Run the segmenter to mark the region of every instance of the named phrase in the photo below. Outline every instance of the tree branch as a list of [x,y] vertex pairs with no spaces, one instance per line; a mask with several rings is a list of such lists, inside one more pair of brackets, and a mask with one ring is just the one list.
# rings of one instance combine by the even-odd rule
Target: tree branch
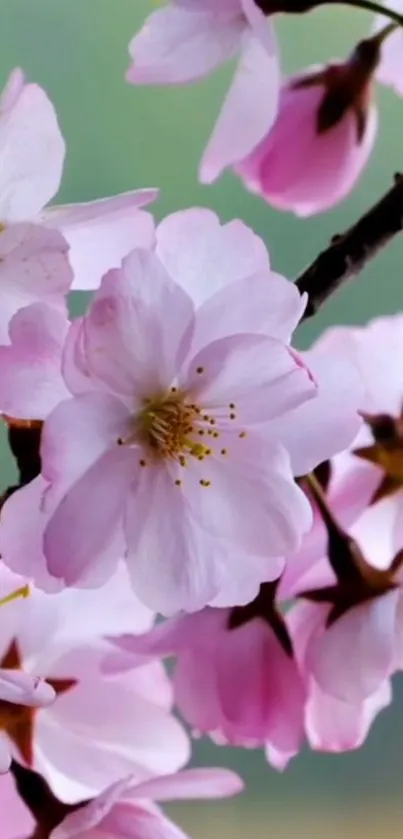
[[312,317],[324,302],[341,286],[362,271],[369,261],[398,233],[403,230],[403,174],[396,174],[394,186],[354,225],[341,235],[334,236],[331,243],[297,279],[296,284],[300,292],[308,292],[308,304],[302,320]]

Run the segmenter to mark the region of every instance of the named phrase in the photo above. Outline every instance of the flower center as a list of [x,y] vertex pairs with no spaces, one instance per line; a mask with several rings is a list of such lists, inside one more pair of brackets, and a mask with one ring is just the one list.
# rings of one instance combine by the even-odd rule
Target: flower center
[[201,409],[194,403],[190,403],[184,394],[173,387],[168,394],[148,399],[136,420],[138,438],[145,448],[156,456],[165,459],[176,459],[180,461],[188,454],[201,458],[210,453],[210,449],[199,441],[194,435],[200,434]]

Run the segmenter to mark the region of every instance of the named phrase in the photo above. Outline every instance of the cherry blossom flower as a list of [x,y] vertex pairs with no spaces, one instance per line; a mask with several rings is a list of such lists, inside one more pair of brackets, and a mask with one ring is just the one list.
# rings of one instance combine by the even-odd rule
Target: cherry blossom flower
[[[302,474],[349,443],[359,426],[357,375],[321,349],[306,356],[318,375],[319,389],[315,386],[303,360],[289,349],[289,340],[305,304],[294,286],[272,271],[263,242],[237,220],[221,227],[213,212],[193,209],[167,218],[157,229],[155,252],[134,251],[121,271],[108,274],[87,315],[73,324],[64,351],[64,377],[75,398],[62,403],[47,421],[43,436],[43,475],[9,499],[3,508],[0,538],[4,562],[48,591],[65,584],[101,585],[107,580],[119,556],[126,551],[134,586],[139,596],[156,610],[170,613],[181,608],[194,610],[217,598],[217,605],[235,605],[255,596],[260,583],[280,575],[285,544],[297,544],[310,522],[310,508],[292,480],[288,457],[294,474]],[[69,507],[83,490],[86,499],[74,508],[82,523],[72,530]],[[8,380],[15,383],[15,402],[25,400],[12,367]],[[104,478],[96,481],[95,493],[86,483],[105,466]],[[259,488],[260,507],[249,490],[243,495],[247,485]],[[341,382],[334,390],[328,386],[335,371]],[[254,512],[245,516],[248,497]],[[177,431],[171,439],[168,420]],[[240,503],[243,517],[233,514]],[[251,379],[250,369],[256,369],[256,382]],[[172,519],[181,525],[173,532]],[[258,400],[252,412],[254,391]],[[317,411],[308,408],[316,400]]]
[[[395,89],[398,94],[403,95],[403,32],[401,27],[396,26],[395,30],[385,41],[382,46],[381,59],[376,72],[376,77],[379,82]],[[388,19],[383,15],[376,15],[373,29],[374,33],[381,32],[388,23]],[[387,7],[403,14],[403,4],[402,0],[390,0]]]
[[112,839],[126,839],[130,835],[142,839],[186,839],[185,835],[173,822],[169,820],[154,802],[180,799],[219,798],[233,796],[242,790],[242,782],[236,774],[226,769],[200,769],[184,770],[176,774],[158,777],[136,785],[130,778],[116,783],[91,802],[68,815],[58,827],[52,831],[50,839],[95,839],[100,835],[107,835]]
[[172,0],[167,6],[154,12],[148,17],[144,26],[131,42],[130,51],[133,62],[127,74],[128,81],[137,85],[151,84],[175,85],[198,81],[235,54],[240,54],[237,72],[205,152],[201,166],[201,178],[205,183],[215,180],[224,168],[245,157],[269,130],[276,114],[278,98],[279,74],[276,46],[273,28],[253,0]]
[[[160,773],[175,771],[187,761],[189,755],[188,740],[183,730],[171,715],[172,691],[161,666],[154,662],[130,674],[117,674],[109,678],[103,671],[102,663],[109,646],[102,636],[135,629],[140,632],[150,626],[153,616],[137,602],[129,587],[125,567],[120,567],[106,589],[91,592],[69,591],[51,597],[36,590],[24,602],[14,601],[0,610],[0,668],[13,668],[17,679],[29,678],[30,673],[43,675],[57,696],[52,706],[35,710],[0,701],[0,739],[3,751],[7,748],[16,760],[41,773],[61,801],[75,802],[96,794],[129,772],[139,781]],[[0,582],[6,591],[14,590],[21,580],[2,568]],[[17,676],[21,671],[29,675]]]
[[273,586],[264,587],[254,603],[239,609],[221,609],[207,608],[195,614],[175,617],[140,636],[121,636],[113,641],[119,652],[113,652],[107,661],[107,668],[120,670],[138,664],[141,656],[165,657],[175,655],[176,661],[173,682],[176,703],[184,718],[196,732],[208,733],[217,743],[265,748],[269,759],[277,768],[283,769],[290,758],[298,752],[302,742],[305,695],[305,689],[294,658],[284,622],[277,615],[276,620],[270,620]]
[[291,210],[299,216],[308,216],[329,209],[348,195],[366,165],[375,140],[377,128],[377,112],[372,100],[372,79],[379,57],[379,45],[375,39],[361,42],[347,62],[311,69],[300,75],[292,77],[285,82],[281,91],[278,115],[273,127],[249,155],[235,165],[235,170],[250,190],[260,195],[270,204],[282,210]]
[[[17,69],[11,75],[0,100],[0,231],[0,252],[5,247],[8,252],[13,239],[19,239],[21,249],[27,239],[32,238],[31,225],[23,224],[29,222],[60,230],[70,246],[69,258],[74,274],[74,287],[86,289],[97,287],[102,275],[107,269],[119,264],[122,258],[135,243],[147,247],[153,236],[152,216],[138,209],[156,198],[157,190],[142,190],[88,203],[58,207],[45,207],[59,189],[65,153],[65,146],[53,106],[46,94],[37,84],[26,84],[22,71]],[[14,267],[12,279],[26,292],[28,276],[24,273],[20,281],[15,266],[10,266],[8,272]],[[43,231],[44,244],[58,242],[54,233]]]

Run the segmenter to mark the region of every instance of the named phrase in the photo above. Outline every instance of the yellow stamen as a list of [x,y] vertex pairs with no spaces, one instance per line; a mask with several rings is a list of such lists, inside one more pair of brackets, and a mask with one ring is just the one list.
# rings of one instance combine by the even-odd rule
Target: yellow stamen
[[28,584],[24,586],[19,588],[13,592],[4,597],[0,599],[0,607],[6,605],[11,602],[17,599],[22,598],[27,598],[30,594],[30,588]]

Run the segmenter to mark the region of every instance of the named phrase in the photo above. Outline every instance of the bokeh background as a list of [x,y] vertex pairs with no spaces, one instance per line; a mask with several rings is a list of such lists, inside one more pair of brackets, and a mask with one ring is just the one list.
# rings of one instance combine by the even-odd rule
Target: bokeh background
[[[0,0],[0,85],[14,66],[20,65],[29,77],[45,87],[56,106],[68,147],[64,181],[58,199],[64,202],[87,200],[137,187],[159,186],[162,196],[154,208],[158,217],[195,204],[214,208],[224,221],[239,216],[267,241],[275,269],[294,278],[326,244],[332,235],[348,226],[390,185],[393,173],[403,167],[403,104],[391,91],[377,90],[381,115],[379,137],[373,158],[354,194],[337,209],[320,217],[302,221],[272,210],[257,198],[246,193],[236,179],[228,173],[214,187],[203,187],[197,183],[197,164],[216,115],[232,68],[227,68],[197,86],[180,89],[136,89],[123,82],[128,60],[126,44],[155,4],[152,0]],[[246,835],[257,837],[328,839],[341,836],[345,839],[401,839],[403,826],[403,692],[397,679],[393,710],[380,716],[366,744],[359,752],[341,756],[302,753],[282,776],[267,766],[261,752],[219,749],[207,743],[196,744],[196,761],[233,766],[247,780],[247,792],[236,801],[214,804],[175,806],[174,814],[196,839],[242,839]],[[376,315],[403,309],[403,240],[396,240],[356,281],[334,298],[314,321],[299,332],[300,346],[305,346],[330,323],[361,323]],[[278,31],[286,73],[308,65],[348,54],[357,40],[369,30],[369,15],[339,6],[302,17],[279,20]],[[3,441],[0,450],[1,484],[8,484],[13,466]]]

